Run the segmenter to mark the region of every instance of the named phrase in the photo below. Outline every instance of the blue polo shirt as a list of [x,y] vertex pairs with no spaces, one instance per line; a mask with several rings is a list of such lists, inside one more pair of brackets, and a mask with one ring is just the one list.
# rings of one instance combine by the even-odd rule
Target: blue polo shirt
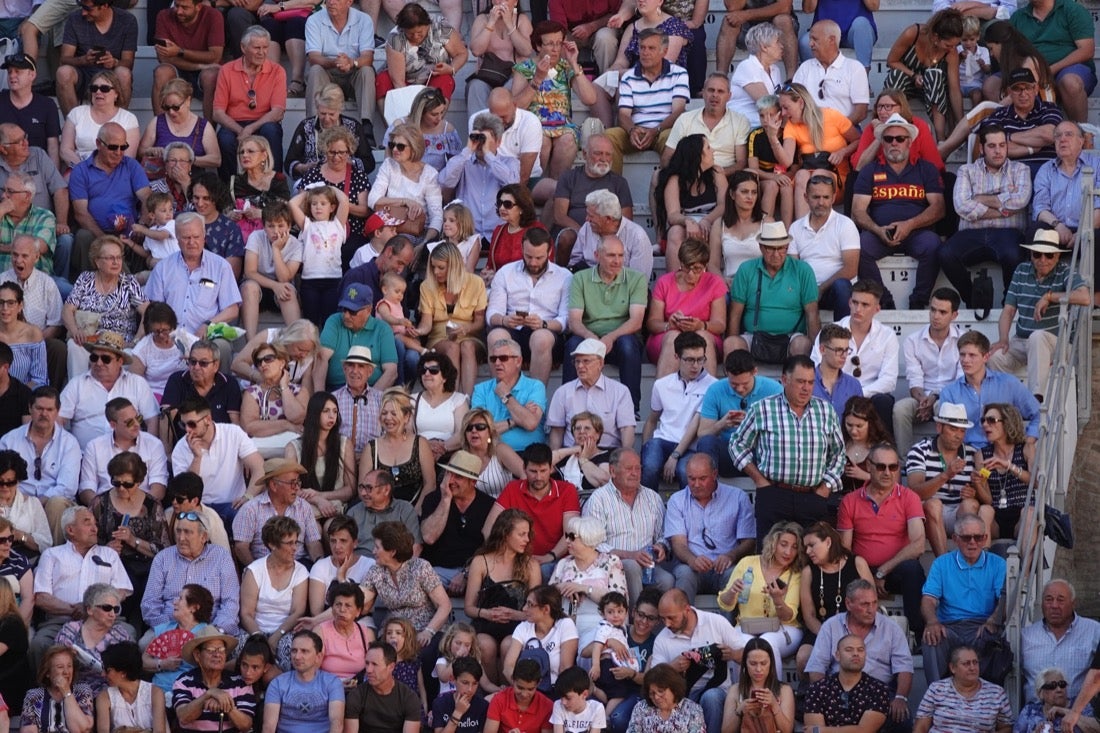
[[833,387],[833,393],[829,394],[822,381],[820,366],[815,369],[815,377],[813,395],[831,404],[839,417],[843,415],[847,401],[852,397],[863,396],[862,386],[859,380],[843,371],[840,371],[839,376]]
[[942,623],[989,617],[995,608],[1005,583],[1006,563],[1004,559],[985,550],[974,565],[969,565],[959,549],[935,559],[930,569],[922,591],[923,595],[932,597],[938,600],[937,617]]
[[[510,417],[510,412],[494,391],[498,382],[495,378],[475,385],[471,401],[471,408],[483,408],[491,414],[494,421],[504,421]],[[519,404],[524,405],[534,401],[539,406],[545,416],[548,403],[545,385],[539,380],[521,374],[517,383],[511,391],[512,396]],[[525,430],[516,426],[504,432],[501,436],[502,441],[518,452],[533,443],[546,443],[545,417],[534,430]]]
[[117,232],[115,216],[126,216],[129,223],[135,222],[141,202],[136,195],[138,190],[149,188],[150,184],[142,165],[132,158],[124,156],[118,166],[110,173],[94,164],[99,153],[95,153],[72,169],[69,182],[69,194],[72,201],[86,200],[89,213],[104,232]]
[[[343,371],[342,363],[352,346],[365,346],[370,349],[373,361],[378,365],[397,364],[397,355],[394,335],[391,327],[379,318],[369,316],[363,328],[354,333],[343,325],[342,314],[338,312],[329,316],[326,320],[320,336],[321,345],[334,351],[329,363],[326,381],[329,388],[334,389],[344,385],[346,381]],[[369,379],[369,384],[373,386],[382,375],[382,369],[376,368]]]
[[934,165],[919,158],[915,163],[909,163],[898,173],[890,165],[878,163],[865,167],[860,171],[855,184],[854,194],[872,197],[868,212],[873,221],[881,225],[913,218],[921,214],[929,205],[927,197],[930,193],[944,194],[943,180]]
[[940,402],[962,404],[966,407],[968,420],[974,425],[966,431],[965,442],[977,449],[989,444],[980,424],[983,406],[992,403],[1008,403],[1014,405],[1020,412],[1025,424],[1026,437],[1037,439],[1039,432],[1040,406],[1035,397],[1016,376],[988,368],[979,390],[976,390],[967,383],[965,375],[945,385],[940,394]]
[[[782,393],[782,387],[779,382],[769,377],[756,375],[753,388],[747,396],[743,397],[735,392],[727,379],[721,379],[710,386],[705,393],[700,409],[700,417],[713,420],[718,420],[731,410],[745,410],[753,404],[765,398]],[[722,431],[721,438],[727,444],[737,428],[730,428]]]

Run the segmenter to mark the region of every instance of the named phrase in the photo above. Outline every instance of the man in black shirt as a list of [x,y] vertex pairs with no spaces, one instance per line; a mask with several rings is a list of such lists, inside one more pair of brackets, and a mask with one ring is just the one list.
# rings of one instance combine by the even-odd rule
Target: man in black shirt
[[[459,450],[452,455],[448,462],[440,465],[444,473],[439,491],[432,492],[424,499],[421,509],[421,533],[424,544],[423,558],[431,563],[452,597],[465,591],[465,577],[462,571],[484,541],[483,529],[494,505],[493,497],[476,489],[481,469],[481,459],[467,451]],[[485,423],[471,422],[468,429],[477,429]]]
[[417,694],[403,683],[394,679],[393,674],[397,659],[395,649],[387,643],[375,641],[368,646],[365,658],[365,682],[347,694],[346,700],[344,733],[420,733],[420,703]]

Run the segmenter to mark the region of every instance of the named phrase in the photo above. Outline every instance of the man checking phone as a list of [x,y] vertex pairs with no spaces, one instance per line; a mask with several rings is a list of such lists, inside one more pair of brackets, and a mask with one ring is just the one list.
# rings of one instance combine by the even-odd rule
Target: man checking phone
[[55,76],[57,97],[63,116],[67,116],[85,94],[88,85],[99,71],[109,70],[118,76],[117,107],[128,109],[132,88],[132,72],[137,46],[138,27],[136,18],[128,11],[112,7],[111,0],[85,0],[65,21],[58,69]]
[[214,90],[225,44],[224,18],[222,14],[209,5],[198,0],[176,0],[171,7],[162,10],[156,15],[154,47],[159,65],[155,68],[152,95],[153,113],[158,114],[164,111],[161,103],[162,87],[174,78],[184,79],[202,94],[204,118],[211,120]]
[[724,364],[726,379],[711,384],[704,396],[699,415],[697,452],[708,454],[716,461],[720,476],[737,476],[742,475],[733,464],[728,449],[729,441],[738,425],[744,420],[748,407],[765,398],[782,392],[782,385],[773,378],[758,375],[755,363],[748,350],[735,350],[726,354]]

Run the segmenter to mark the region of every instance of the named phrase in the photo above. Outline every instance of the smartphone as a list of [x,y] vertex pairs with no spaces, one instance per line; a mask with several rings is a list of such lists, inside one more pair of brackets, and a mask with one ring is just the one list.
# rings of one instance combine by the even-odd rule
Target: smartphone
[[96,56],[102,56],[106,54],[106,48],[102,46],[97,46],[92,48],[92,54]]
[[158,38],[154,40],[155,44],[156,45],[166,47],[168,44],[167,40],[159,38]]
[[892,238],[895,236],[897,229],[896,224],[888,227],[884,230],[889,237]]
[[524,311],[518,310],[514,313],[517,317],[525,319],[528,315],[528,311]]
[[786,589],[788,584],[780,578],[777,578],[775,582],[778,588],[782,590]]
[[121,527],[128,527],[129,523],[130,523],[131,515],[127,513],[123,515],[121,522]]

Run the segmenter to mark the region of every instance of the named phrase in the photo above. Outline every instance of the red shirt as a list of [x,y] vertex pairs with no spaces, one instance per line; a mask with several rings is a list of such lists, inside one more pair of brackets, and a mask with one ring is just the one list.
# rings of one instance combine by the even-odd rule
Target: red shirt
[[925,519],[919,495],[906,487],[896,485],[881,504],[876,506],[867,494],[866,487],[848,494],[842,499],[838,513],[837,528],[840,532],[853,531],[852,551],[865,559],[870,566],[877,567],[888,561],[909,543],[908,522],[912,519]]
[[576,488],[567,481],[551,480],[550,491],[541,499],[537,499],[529,493],[527,480],[517,480],[510,481],[495,502],[505,509],[520,509],[533,518],[534,537],[531,543],[531,554],[535,556],[548,554],[563,537],[565,512],[580,513],[579,500]]
[[[945,169],[945,165],[938,151],[934,137],[927,123],[919,117],[914,117],[912,122],[917,128],[918,134],[911,143],[910,152],[910,163],[914,162],[918,159],[923,159],[932,164],[942,173]],[[874,140],[874,127],[868,124],[863,130],[856,150],[850,159],[853,163],[858,160]],[[880,148],[876,160],[885,164],[884,150]]]
[[488,720],[497,720],[500,724],[499,730],[503,733],[516,729],[524,733],[540,733],[544,729],[550,728],[549,720],[552,712],[553,704],[545,695],[537,691],[527,709],[522,711],[517,707],[513,687],[507,687],[494,696],[490,702],[487,716]]
[[182,49],[200,51],[224,47],[225,43],[224,18],[220,12],[205,4],[199,4],[197,19],[189,27],[180,23],[173,9],[169,8],[160,11],[156,18],[156,37],[170,40]]
[[[265,60],[255,79],[254,84],[250,85],[241,59],[236,59],[221,66],[217,79],[213,108],[223,110],[237,123],[256,121],[274,108],[285,110],[287,106],[287,86],[286,73],[281,65]],[[255,92],[256,104],[254,109],[249,109],[249,89]]]
[[621,6],[621,0],[549,0],[548,15],[550,20],[561,23],[570,29],[577,25],[598,19],[604,16],[618,12]]
[[545,228],[541,222],[537,222],[528,227],[521,227],[516,233],[509,233],[507,224],[498,225],[492,234],[486,266],[492,270],[498,270],[505,265],[522,259],[522,244],[526,231],[531,228]]

